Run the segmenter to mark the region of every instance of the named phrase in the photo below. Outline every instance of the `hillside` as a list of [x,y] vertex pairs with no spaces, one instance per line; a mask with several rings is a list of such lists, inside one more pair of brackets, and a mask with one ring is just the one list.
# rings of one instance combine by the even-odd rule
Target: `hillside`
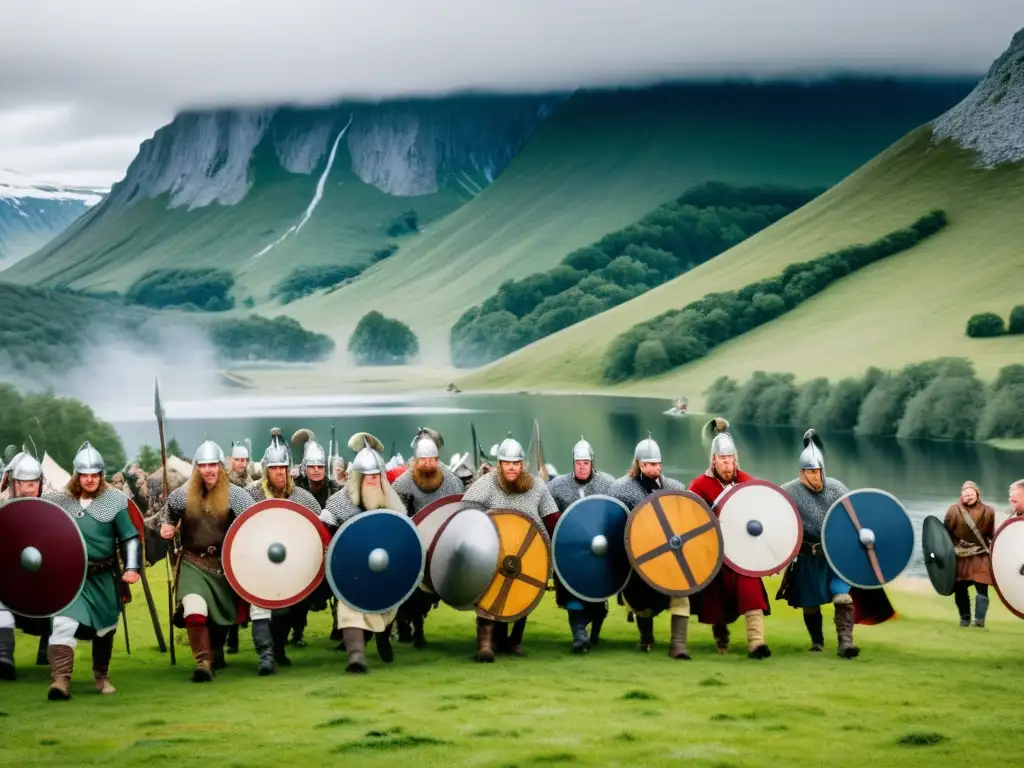
[[345,339],[363,313],[374,308],[410,324],[419,336],[421,347],[431,362],[447,362],[450,327],[468,308],[488,297],[502,282],[552,267],[570,252],[636,220],[695,185],[710,180],[739,184],[779,183],[800,187],[833,185],[899,137],[957,102],[975,82],[960,81],[830,81],[809,85],[689,84],[634,90],[579,92],[557,107],[494,184],[418,238],[408,240],[397,254],[369,271],[353,284],[291,304],[284,309],[306,326]]
[[8,169],[0,168],[0,270],[31,254],[59,234],[100,200],[105,190],[69,188],[40,181]]
[[1005,315],[1021,299],[1019,287],[1024,284],[1024,219],[1020,214],[1024,191],[1024,168],[1016,163],[989,169],[978,167],[976,155],[948,140],[933,143],[931,127],[921,127],[805,207],[715,259],[641,297],[563,331],[457,381],[462,389],[522,389],[571,390],[600,388],[603,356],[612,339],[636,324],[713,292],[734,289],[780,272],[788,264],[814,258],[850,244],[868,242],[938,207],[948,213],[950,226],[926,242],[847,277],[786,315],[717,348],[706,357],[662,376],[611,388],[615,391],[663,396],[688,395],[694,408],[703,407],[703,390],[721,374],[742,380],[755,370],[795,373],[799,380],[860,374],[869,365],[891,368],[942,356],[966,356],[974,361],[981,376],[992,377],[1001,366],[1024,359],[1024,337],[972,340],[963,333],[969,315],[991,308]]
[[530,95],[526,97],[474,97],[375,104],[344,103],[325,108],[229,110],[182,114],[144,143],[125,175],[105,200],[65,234],[2,276],[6,280],[83,289],[122,290],[141,275],[159,267],[218,266],[236,273],[238,299],[264,300],[271,286],[295,265],[358,264],[395,239],[387,234],[388,224],[406,210],[416,209],[421,226],[448,214],[499,176],[554,99]]

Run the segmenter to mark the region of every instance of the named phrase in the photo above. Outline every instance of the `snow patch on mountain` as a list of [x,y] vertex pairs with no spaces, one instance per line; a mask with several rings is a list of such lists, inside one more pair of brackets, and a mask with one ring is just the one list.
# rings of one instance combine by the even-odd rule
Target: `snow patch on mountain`
[[81,188],[67,187],[40,180],[10,169],[0,168],[0,199],[16,201],[22,199],[78,201],[87,206],[92,206],[99,202],[107,190],[95,188]]
[[964,100],[934,121],[933,136],[935,140],[951,139],[961,146],[978,152],[978,165],[990,168],[999,165],[1024,160],[1024,29],[1016,33],[1009,47],[992,65],[986,75]]

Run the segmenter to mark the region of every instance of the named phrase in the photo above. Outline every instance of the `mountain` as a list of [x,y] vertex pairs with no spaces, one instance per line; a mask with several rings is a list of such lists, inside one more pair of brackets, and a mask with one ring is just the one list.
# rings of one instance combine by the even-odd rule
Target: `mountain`
[[12,170],[0,168],[0,269],[7,267],[36,250],[64,230],[92,206],[99,202],[106,190],[64,187],[40,181]]
[[705,357],[659,376],[608,388],[612,391],[668,397],[685,394],[699,410],[707,385],[723,374],[742,381],[756,370],[793,373],[801,382],[820,375],[833,379],[862,373],[870,366],[891,368],[948,355],[971,358],[981,376],[991,378],[1002,366],[1024,360],[1024,336],[972,339],[965,335],[966,320],[975,313],[994,310],[1005,318],[1013,306],[1023,302],[1019,287],[1024,284],[1024,141],[1024,34],[1018,32],[1010,47],[964,100],[906,136],[808,205],[702,266],[642,296],[538,342],[456,381],[464,389],[516,390],[534,388],[571,391],[603,388],[603,357],[617,336],[637,324],[714,292],[732,290],[779,273],[789,264],[809,260],[852,244],[867,243],[937,208],[946,211],[950,225],[923,243],[848,276],[786,314],[720,346]]
[[241,294],[265,300],[269,288],[295,265],[360,263],[395,238],[386,234],[390,223],[408,209],[415,209],[421,226],[445,215],[484,190],[500,174],[557,97],[478,97],[433,100],[338,104],[321,108],[274,108],[183,113],[142,145],[138,155],[104,201],[62,236],[3,276],[8,280],[84,288],[118,288],[157,267],[220,266],[236,273]]

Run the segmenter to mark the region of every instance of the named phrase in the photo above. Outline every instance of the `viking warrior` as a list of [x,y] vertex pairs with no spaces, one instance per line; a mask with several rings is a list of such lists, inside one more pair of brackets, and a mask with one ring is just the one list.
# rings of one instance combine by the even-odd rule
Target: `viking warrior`
[[333,481],[337,488],[339,489],[346,484],[346,463],[343,457],[334,457],[332,463]]
[[[0,602],[0,680],[14,680],[16,676],[16,668],[14,659],[15,645],[15,628],[40,637],[36,663],[40,665],[47,664],[47,648],[51,622],[47,619],[35,619],[14,614],[6,609]],[[39,462],[28,452],[23,452],[14,456],[6,470],[0,470],[0,494],[6,486],[8,499],[27,498],[39,498],[42,494],[43,470]],[[0,496],[0,505],[4,504]]]
[[[728,653],[729,643],[729,625],[743,615],[746,623],[749,658],[761,659],[772,655],[764,639],[764,616],[770,614],[767,593],[760,578],[741,575],[724,563],[709,585],[694,600],[695,610],[701,623],[712,624],[717,649],[720,654]],[[754,478],[740,469],[735,442],[728,432],[728,422],[720,417],[707,422],[701,434],[710,447],[709,468],[690,483],[689,490],[697,494],[713,509],[715,502],[727,489]]]
[[[52,682],[48,695],[49,700],[66,700],[70,698],[70,685],[77,639],[92,639],[93,675],[97,689],[104,694],[116,693],[109,679],[109,667],[122,599],[120,583],[133,584],[140,580],[141,542],[129,515],[127,496],[108,486],[104,478],[104,460],[88,440],[80,448],[73,461],[73,475],[65,488],[42,497],[59,505],[76,520],[86,542],[88,559],[87,578],[79,595],[72,605],[53,619],[48,651]],[[119,575],[117,552],[119,543],[126,571]]]
[[[594,466],[594,452],[592,446],[582,436],[573,448],[573,472],[556,477],[548,483],[548,488],[557,506],[559,514],[550,516],[551,526],[548,534],[553,534],[557,519],[567,508],[580,499],[597,494],[608,494],[615,480],[610,474],[596,470]],[[572,652],[578,654],[587,653],[592,645],[598,644],[601,627],[608,612],[607,601],[595,602],[583,601],[570,593],[555,575],[554,581],[557,605],[567,611],[569,624],[573,639]],[[591,631],[588,637],[587,624],[591,624]]]
[[[262,458],[263,476],[261,481],[250,484],[247,489],[254,501],[259,502],[268,499],[286,499],[297,503],[305,507],[318,517],[321,513],[321,506],[310,492],[298,486],[290,471],[291,463],[291,451],[281,438],[279,429],[272,431],[272,439]],[[286,653],[287,640],[292,626],[291,608],[274,609],[270,622],[273,654],[278,665],[290,666],[291,662]],[[264,612],[256,606],[251,606],[251,617],[255,621],[255,614]],[[308,604],[300,605],[297,612],[308,611]]]
[[[403,510],[402,501],[387,480],[384,460],[380,453],[384,446],[371,434],[363,432],[355,434],[349,441],[349,448],[359,451],[350,465],[345,487],[330,497],[320,518],[333,534],[346,522],[365,512],[380,509]],[[365,643],[371,633],[375,638],[378,654],[385,663],[393,662],[393,650],[390,643],[390,630],[397,611],[370,614],[357,611],[339,600],[337,604],[337,627],[341,632],[348,658],[347,671],[353,673],[366,673]]]
[[841,579],[830,567],[821,546],[822,528],[826,514],[835,502],[850,491],[848,487],[834,477],[826,475],[822,440],[812,428],[803,435],[804,447],[799,457],[799,476],[781,486],[795,503],[803,525],[803,538],[799,554],[786,570],[776,599],[785,599],[791,607],[803,609],[804,622],[811,639],[810,652],[821,652],[824,647],[823,620],[821,606],[832,603],[837,637],[837,654],[844,658],[855,658],[860,652],[853,642],[855,618],[854,600],[850,585]]
[[979,487],[971,480],[963,484],[959,500],[946,511],[944,523],[953,541],[956,560],[955,604],[959,612],[961,628],[972,624],[968,588],[973,584],[975,588],[975,615],[973,626],[984,627],[989,602],[988,587],[993,584],[990,550],[995,531],[995,509],[982,502]]
[[[671,616],[671,638],[668,654],[673,659],[690,660],[687,648],[687,632],[690,613],[690,601],[688,597],[669,597],[655,590],[640,578],[634,570],[630,575],[621,597],[635,618],[639,635],[637,651],[648,652],[654,647],[654,618],[667,608]],[[609,490],[609,494],[623,503],[630,511],[641,505],[650,494],[663,490],[680,492],[686,489],[682,483],[662,474],[662,455],[659,446],[649,433],[648,437],[636,444],[633,463],[627,474],[615,481]]]
[[[238,622],[239,600],[225,577],[221,561],[221,553],[228,528],[235,518],[253,504],[251,497],[228,480],[222,449],[212,441],[204,441],[195,452],[192,476],[187,483],[170,494],[161,528],[161,538],[172,539],[180,528],[182,546],[176,568],[175,592],[177,599],[173,625],[186,629],[194,659],[193,682],[211,682],[215,670],[225,666],[221,652],[229,628]],[[266,620],[261,627],[254,621],[253,640],[260,657],[260,674],[273,672],[273,659],[268,647],[269,631]]]
[[1009,495],[1008,499],[1011,510],[1011,517],[1015,517],[1024,516],[1024,478],[1013,483],[1009,488]]
[[245,489],[250,483],[260,478],[260,473],[255,471],[255,465],[252,465],[248,440],[246,443],[236,442],[232,444],[230,461],[231,469],[228,475],[230,482]]
[[[558,508],[547,486],[537,480],[524,468],[525,453],[520,443],[509,435],[495,450],[498,465],[497,470],[482,476],[468,488],[463,497],[463,502],[481,505],[484,509],[514,509],[530,517],[543,535],[548,538],[546,519],[558,513]],[[494,649],[518,656],[525,656],[522,643],[527,617],[518,618],[509,633],[507,623],[502,622],[496,634],[494,617],[478,608],[477,613],[477,660],[488,664],[494,661]]]
[[[447,496],[461,494],[464,489],[463,484],[447,466],[440,462],[439,449],[444,446],[443,439],[437,431],[420,427],[412,442],[413,456],[411,460],[411,470],[400,475],[395,481],[393,487],[403,504],[403,509],[411,517],[433,501]],[[400,608],[397,616],[398,640],[402,642],[412,641],[415,648],[425,647],[424,623],[425,619],[437,597],[419,587]]]

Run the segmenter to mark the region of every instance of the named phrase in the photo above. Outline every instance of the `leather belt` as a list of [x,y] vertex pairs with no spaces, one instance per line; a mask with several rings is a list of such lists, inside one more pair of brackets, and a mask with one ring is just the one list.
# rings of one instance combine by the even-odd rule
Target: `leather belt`
[[189,550],[182,550],[183,559],[200,569],[206,572],[216,575],[223,575],[224,573],[219,553],[219,547],[213,546],[207,548],[206,552],[199,554],[193,552]]
[[105,560],[99,561],[88,561],[87,566],[87,577],[91,577],[114,571],[116,563],[116,558],[112,557]]
[[809,542],[805,540],[802,542],[799,554],[801,555],[814,557],[823,556],[823,549],[820,542]]

